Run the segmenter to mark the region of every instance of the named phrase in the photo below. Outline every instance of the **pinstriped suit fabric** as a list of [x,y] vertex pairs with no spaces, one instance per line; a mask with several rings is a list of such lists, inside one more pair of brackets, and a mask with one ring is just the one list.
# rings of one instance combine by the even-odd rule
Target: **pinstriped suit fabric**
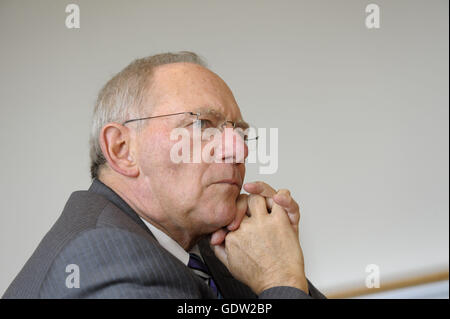
[[[194,298],[217,298],[210,288],[190,269],[161,246],[137,215],[118,195],[98,180],[94,181],[89,191],[74,192],[69,199],[60,217],[41,242],[35,251],[4,294],[3,298],[179,298],[183,299]],[[258,298],[247,286],[232,277],[226,268],[214,255],[204,239],[199,245],[203,258],[224,298]],[[276,287],[262,293],[259,298],[311,298],[298,289],[288,287]],[[79,267],[80,281],[80,288],[69,288],[65,285],[68,274],[65,267],[70,264],[75,264]],[[313,297],[319,298],[324,297],[310,283],[310,289]]]

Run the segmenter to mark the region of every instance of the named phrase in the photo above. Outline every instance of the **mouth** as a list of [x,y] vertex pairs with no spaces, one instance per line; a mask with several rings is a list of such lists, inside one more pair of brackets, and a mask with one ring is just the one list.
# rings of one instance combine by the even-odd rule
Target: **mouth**
[[241,183],[238,181],[234,179],[226,179],[219,181],[212,184],[221,184],[226,185],[235,186],[239,189],[241,189]]

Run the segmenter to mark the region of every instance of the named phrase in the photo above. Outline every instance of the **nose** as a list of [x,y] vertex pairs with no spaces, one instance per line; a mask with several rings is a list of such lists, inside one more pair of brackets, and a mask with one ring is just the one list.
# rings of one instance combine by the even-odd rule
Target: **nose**
[[222,162],[229,163],[244,163],[246,158],[248,157],[248,148],[242,136],[236,131],[231,127],[228,126],[223,129],[221,142],[222,142],[217,155]]

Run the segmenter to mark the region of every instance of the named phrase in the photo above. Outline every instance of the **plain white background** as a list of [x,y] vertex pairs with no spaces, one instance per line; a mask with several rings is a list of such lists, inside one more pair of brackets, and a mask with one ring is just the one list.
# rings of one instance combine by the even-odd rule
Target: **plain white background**
[[[250,165],[246,181],[265,180],[276,188],[289,188],[302,208],[301,237],[308,277],[323,293],[364,285],[366,264],[378,264],[382,281],[448,269],[449,260],[448,135],[449,96],[448,91],[448,1],[373,1],[381,7],[381,29],[370,30],[365,27],[365,8],[369,1],[123,1],[10,1],[0,0],[0,148],[0,295],[5,290],[59,215],[71,192],[89,187],[88,137],[92,110],[99,89],[110,77],[136,58],[167,51],[192,50],[205,57],[209,64],[231,87],[246,119],[258,127],[279,128],[279,169],[275,175],[257,175],[257,165]],[[65,28],[65,5],[77,3],[81,11],[81,29]]]

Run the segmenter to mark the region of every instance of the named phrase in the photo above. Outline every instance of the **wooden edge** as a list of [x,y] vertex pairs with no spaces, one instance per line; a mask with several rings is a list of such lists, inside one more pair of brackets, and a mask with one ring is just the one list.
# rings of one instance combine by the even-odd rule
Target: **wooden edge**
[[426,284],[445,280],[449,280],[449,274],[448,270],[424,275],[412,277],[400,280],[394,280],[383,283],[382,281],[380,284],[380,288],[375,288],[357,287],[335,292],[328,293],[326,294],[327,298],[332,299],[338,298],[336,299],[348,298],[382,292],[408,287]]

